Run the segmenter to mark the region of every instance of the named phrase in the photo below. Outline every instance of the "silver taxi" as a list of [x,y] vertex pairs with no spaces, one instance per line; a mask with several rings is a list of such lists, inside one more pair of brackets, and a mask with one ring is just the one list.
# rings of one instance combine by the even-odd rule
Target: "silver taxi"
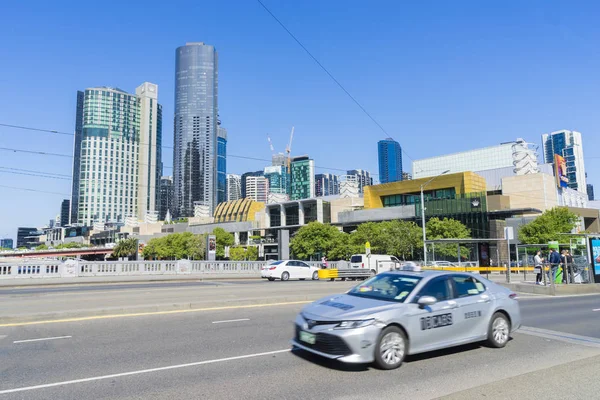
[[295,335],[291,345],[321,356],[349,363],[373,363],[381,369],[394,369],[401,365],[406,355],[420,353],[484,340],[492,347],[501,348],[507,344],[511,333],[520,327],[521,321],[520,310],[516,294],[505,288],[474,274],[456,272],[436,271],[412,272],[398,271],[382,273],[371,278],[343,294],[326,297],[304,307],[295,320]]

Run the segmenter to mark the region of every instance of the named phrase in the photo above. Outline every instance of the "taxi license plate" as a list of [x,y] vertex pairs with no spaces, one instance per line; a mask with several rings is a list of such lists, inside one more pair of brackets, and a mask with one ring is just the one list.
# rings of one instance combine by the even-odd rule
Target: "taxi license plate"
[[304,342],[314,345],[316,341],[316,336],[313,334],[308,332],[300,331],[299,335],[299,339]]

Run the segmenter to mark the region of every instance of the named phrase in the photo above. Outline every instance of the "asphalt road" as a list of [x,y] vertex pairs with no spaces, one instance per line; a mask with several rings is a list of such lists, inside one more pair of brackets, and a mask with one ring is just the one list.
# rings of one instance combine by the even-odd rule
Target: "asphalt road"
[[[349,367],[298,352],[290,352],[289,340],[293,332],[292,320],[302,305],[289,305],[245,307],[189,313],[130,317],[6,327],[0,327],[0,399],[192,399],[311,399],[315,398],[336,399],[431,399],[447,396],[451,399],[499,398],[506,399],[565,399],[596,398],[600,383],[587,378],[600,366],[600,340],[577,341],[578,337],[563,332],[547,331],[517,333],[505,349],[494,349],[473,345],[411,357],[399,370],[382,371],[366,366]],[[528,298],[522,300],[524,324],[537,323],[538,328],[553,329],[562,326],[555,302],[562,299]],[[584,325],[600,326],[598,311],[584,312],[584,308],[598,303],[598,297],[587,296],[561,300],[579,310],[568,324],[579,332],[588,332]],[[568,382],[563,378],[566,369],[569,374]]]

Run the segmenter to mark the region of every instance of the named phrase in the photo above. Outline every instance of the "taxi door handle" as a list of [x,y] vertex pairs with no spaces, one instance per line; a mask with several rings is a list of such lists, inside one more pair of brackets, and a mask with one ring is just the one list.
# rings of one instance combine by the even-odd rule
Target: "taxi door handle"
[[447,303],[448,305],[442,308],[445,309],[453,309],[458,308],[458,303],[455,301],[448,301]]
[[480,300],[477,300],[477,303],[489,303],[490,301],[490,297],[486,295],[482,295],[480,298]]

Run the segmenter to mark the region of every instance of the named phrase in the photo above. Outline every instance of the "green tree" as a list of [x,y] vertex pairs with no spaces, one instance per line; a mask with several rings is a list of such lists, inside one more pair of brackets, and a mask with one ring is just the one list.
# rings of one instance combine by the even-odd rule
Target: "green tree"
[[368,222],[359,225],[355,231],[350,234],[350,240],[351,252],[354,254],[365,254],[365,243],[369,242],[371,246],[371,252],[374,254],[385,254],[386,248],[386,244],[382,232],[382,227],[381,223],[372,222]]
[[45,244],[41,244],[39,245],[34,249],[37,250],[48,250],[48,246]]
[[246,259],[246,250],[244,247],[238,246],[234,246],[230,248],[230,260],[235,261],[242,261]]
[[217,259],[225,259],[225,252],[224,248],[227,246],[232,246],[234,243],[234,235],[224,230],[223,228],[218,227],[213,230],[213,235],[215,235],[217,248],[216,249],[216,255]]
[[413,258],[415,248],[422,248],[422,231],[415,223],[401,220],[394,220],[380,223],[381,238],[377,239],[383,243],[382,247],[386,254],[393,255],[403,259],[409,258]]
[[116,258],[125,257],[131,257],[137,254],[138,250],[138,240],[135,238],[130,238],[119,241],[113,250],[112,257]]
[[168,259],[172,260],[185,259],[203,259],[205,255],[205,235],[195,235],[190,232],[168,234],[164,237],[151,239],[144,248],[143,252],[144,258],[153,259]]
[[[441,219],[435,217],[426,222],[426,229],[427,239],[431,240],[436,239],[463,239],[470,238],[471,236],[470,230],[463,224],[459,221],[447,218]],[[458,248],[456,244],[435,244],[435,253],[441,255],[456,258],[458,257]],[[461,255],[467,257],[470,252],[469,248],[461,245]]]
[[519,240],[525,244],[546,244],[551,241],[560,241],[569,240],[569,237],[565,235],[570,233],[576,226],[579,218],[575,213],[571,212],[565,207],[557,207],[548,210],[531,222],[521,227],[518,234]]
[[88,245],[82,243],[72,242],[68,242],[66,243],[62,243],[56,246],[55,245],[55,249],[74,249],[79,248],[88,247]]
[[290,241],[290,249],[296,258],[303,259],[309,259],[317,255],[325,255],[333,259],[335,257],[330,257],[329,253],[337,255],[341,253],[345,253],[345,250],[336,249],[335,246],[339,246],[343,244],[343,240],[347,237],[335,227],[328,224],[324,224],[319,222],[312,222],[299,229]]
[[246,260],[249,261],[254,261],[258,260],[258,253],[259,255],[258,247],[254,246],[248,246],[246,249]]

